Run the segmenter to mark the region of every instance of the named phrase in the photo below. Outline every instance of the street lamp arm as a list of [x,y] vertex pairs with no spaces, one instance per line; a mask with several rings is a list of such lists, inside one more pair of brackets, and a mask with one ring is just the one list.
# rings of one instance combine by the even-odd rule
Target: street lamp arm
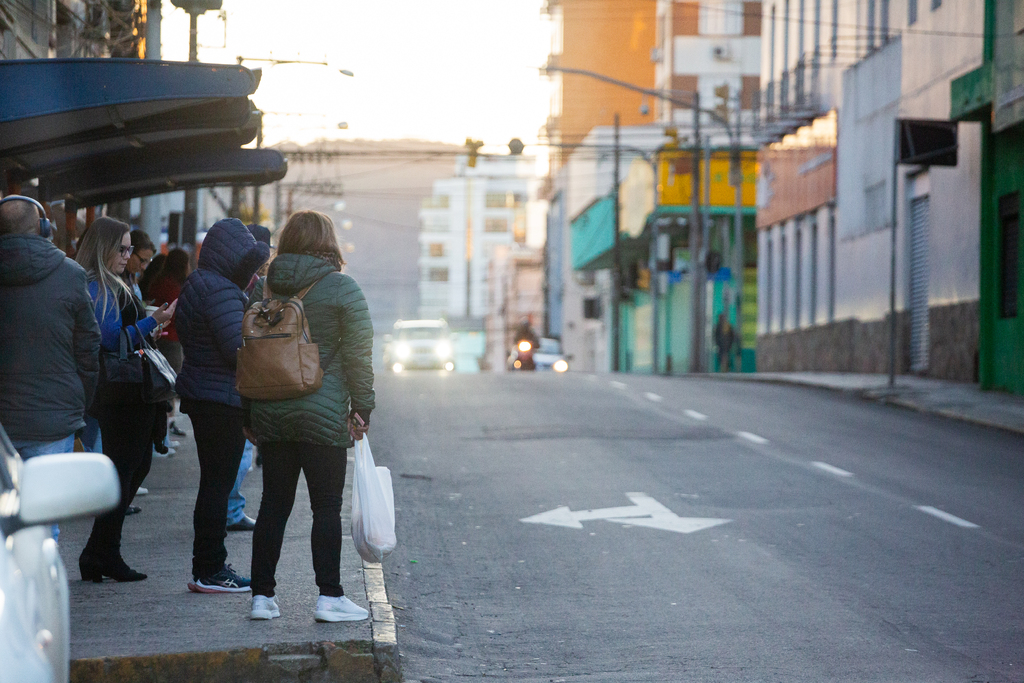
[[[680,90],[671,90],[667,92],[678,93],[683,93],[689,96],[688,100],[679,99],[663,90],[650,89],[617,79],[595,72],[583,69],[553,66],[545,66],[540,69],[542,73],[552,72],[565,73],[585,76],[672,103],[683,108],[694,110],[694,93]],[[728,121],[715,111],[703,108],[697,108],[700,112],[708,115],[723,126],[731,140],[735,137],[733,130]]]
[[242,64],[244,61],[255,62],[262,62],[271,63],[272,65],[287,64],[304,64],[330,66],[326,61],[291,60],[271,58],[260,58],[237,56],[236,59],[238,64]]

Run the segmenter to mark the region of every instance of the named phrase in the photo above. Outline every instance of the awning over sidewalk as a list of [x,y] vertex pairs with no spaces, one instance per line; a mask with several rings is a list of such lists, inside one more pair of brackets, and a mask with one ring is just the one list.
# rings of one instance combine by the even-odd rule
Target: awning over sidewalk
[[[608,196],[595,201],[578,215],[571,223],[571,240],[572,262],[573,270],[597,270],[611,268],[613,264],[614,220],[614,197]],[[628,263],[645,257],[649,238],[645,233],[635,239],[620,231],[620,246],[622,263]]]
[[0,159],[2,163],[17,150],[51,148],[59,141],[122,138],[129,141],[136,127],[153,132],[155,122],[158,129],[169,130],[181,127],[194,127],[210,114],[209,110],[184,111],[201,105],[224,104],[226,100],[246,100],[258,87],[256,74],[242,66],[126,59],[43,59],[39,60],[0,60]]
[[108,154],[50,176],[40,188],[43,199],[52,200],[60,198],[71,199],[80,206],[90,206],[179,190],[229,184],[246,185],[260,185],[282,179],[287,171],[287,162],[280,152],[270,149],[243,149],[226,146],[201,146],[182,149],[165,147]]
[[282,178],[287,166],[279,152],[239,149],[254,138],[260,121],[248,96],[257,89],[259,78],[242,66],[123,59],[0,60],[0,171],[8,171],[17,182],[39,177],[39,194],[43,200],[70,199],[87,206],[182,189],[223,184],[261,184]]

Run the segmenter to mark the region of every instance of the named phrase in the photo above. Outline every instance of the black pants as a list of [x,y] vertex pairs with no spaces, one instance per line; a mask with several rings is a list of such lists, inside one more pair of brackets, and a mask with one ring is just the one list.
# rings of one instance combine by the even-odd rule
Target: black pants
[[253,595],[274,596],[275,574],[280,555],[286,525],[293,506],[300,471],[304,472],[313,516],[311,539],[313,565],[317,584],[323,596],[336,597],[344,595],[340,580],[340,564],[342,533],[340,512],[347,465],[347,449],[296,442],[266,442],[259,445],[263,463],[263,493],[253,537],[251,574]]
[[242,409],[215,402],[182,400],[181,411],[189,415],[193,426],[200,467],[200,482],[194,512],[193,575],[198,578],[208,577],[219,571],[226,562],[227,552],[225,545],[228,500],[237,475],[245,444],[243,429],[244,413]]
[[114,464],[118,475],[121,491],[120,501],[114,510],[95,519],[92,531],[84,552],[101,559],[112,559],[120,556],[122,529],[126,510],[151,467],[152,459],[152,428],[157,409],[155,405],[141,403],[101,407],[96,410],[103,442],[103,452]]

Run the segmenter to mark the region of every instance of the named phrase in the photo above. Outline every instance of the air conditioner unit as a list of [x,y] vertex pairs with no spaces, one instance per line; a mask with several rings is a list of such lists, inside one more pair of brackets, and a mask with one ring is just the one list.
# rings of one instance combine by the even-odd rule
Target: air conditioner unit
[[731,61],[731,52],[730,47],[726,44],[712,45],[712,57],[717,61]]

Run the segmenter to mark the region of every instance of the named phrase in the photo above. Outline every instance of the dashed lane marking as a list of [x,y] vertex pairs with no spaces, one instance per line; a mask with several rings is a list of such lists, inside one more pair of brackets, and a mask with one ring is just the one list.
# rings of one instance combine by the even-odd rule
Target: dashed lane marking
[[659,402],[663,400],[661,396],[652,392],[646,392],[645,397],[654,402]]
[[688,409],[683,412],[692,419],[703,421],[709,418],[705,415],[692,409]]
[[852,473],[842,469],[823,462],[814,461],[812,465],[828,473],[841,477],[850,477],[854,476]]
[[931,506],[915,506],[918,510],[955,525],[964,528],[979,528],[979,525],[973,523]]
[[610,381],[610,385],[615,388],[620,389],[626,389],[626,384],[616,381]]
[[768,440],[758,435],[745,431],[741,431],[737,432],[737,436],[757,444],[767,444]]

